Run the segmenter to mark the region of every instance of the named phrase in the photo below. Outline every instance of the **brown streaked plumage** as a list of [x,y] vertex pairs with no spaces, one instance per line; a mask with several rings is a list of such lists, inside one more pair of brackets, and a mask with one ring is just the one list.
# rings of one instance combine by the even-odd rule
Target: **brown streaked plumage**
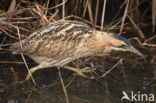
[[[79,58],[84,57],[95,55],[104,55],[109,52],[113,50],[127,51],[131,51],[141,56],[143,55],[133,47],[124,37],[115,35],[116,34],[104,32],[93,30],[90,26],[85,23],[79,21],[75,21],[65,20],[66,21],[61,21],[53,23],[47,26],[40,29],[21,41],[21,46],[19,42],[13,44],[11,48],[10,48],[13,53],[15,54],[22,53],[31,57],[34,61],[38,63],[39,65],[29,70],[32,73],[38,69],[57,66],[62,66],[74,60]],[[83,76],[85,76],[82,72],[77,70],[70,67],[64,66],[64,67],[72,70],[77,72],[78,73]],[[28,74],[26,79],[30,79]]]

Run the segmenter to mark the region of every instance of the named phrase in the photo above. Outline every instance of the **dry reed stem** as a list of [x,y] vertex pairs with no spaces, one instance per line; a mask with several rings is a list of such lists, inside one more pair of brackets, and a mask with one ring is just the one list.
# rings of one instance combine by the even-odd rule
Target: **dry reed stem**
[[[7,40],[7,36],[4,36],[2,40],[1,39],[0,48],[0,50],[5,50],[1,48],[1,47],[5,47],[3,46],[5,42]],[[2,45],[2,46],[1,46],[1,45]]]
[[131,18],[131,17],[127,15],[127,16],[134,27],[136,31],[137,31],[141,38],[145,40],[146,38],[144,35],[144,33],[142,31],[135,23]]
[[[72,15],[68,15],[70,16],[66,16],[65,19],[74,18],[81,20],[89,24],[91,24],[90,21],[85,19],[78,16]],[[101,26],[95,25],[96,28],[101,28]],[[103,31],[104,29],[108,30],[108,28],[104,28],[103,26]]]
[[[11,23],[3,21],[0,21],[0,24],[4,24],[5,25],[10,26],[16,29],[16,28],[27,31],[27,30],[18,26],[16,26]],[[19,34],[22,36],[24,35]],[[5,27],[5,29],[6,29],[6,28]],[[16,33],[16,35],[17,35],[17,34]],[[16,39],[17,39],[17,38],[16,37]]]
[[127,3],[124,13],[122,20],[121,26],[120,30],[119,35],[121,35],[123,28],[125,20],[127,13],[129,5],[129,0],[127,0]]
[[59,10],[56,10],[54,14],[50,17],[48,23],[50,23],[53,18],[58,14]]
[[101,32],[103,30],[104,22],[105,12],[106,4],[106,0],[104,0],[103,9],[101,21]]
[[14,43],[5,44],[4,45],[2,40],[2,44],[1,42],[0,47],[10,46]]
[[[25,65],[30,76],[35,86],[36,86],[36,83],[30,71],[24,56],[21,52],[21,56]],[[18,35],[21,48],[22,48],[21,38],[19,30],[19,28],[16,28]]]
[[28,96],[26,100],[26,103],[29,103],[29,100],[32,94],[32,92],[29,92]]
[[12,72],[13,76],[15,82],[19,82],[17,81],[19,80],[17,74],[14,69],[14,68],[11,67],[10,70]]
[[78,4],[78,7],[76,8],[80,8],[78,10],[78,14],[81,15],[82,13],[81,14],[81,9],[83,6],[83,0],[80,0]]
[[85,4],[85,5],[82,17],[83,19],[85,16],[86,12],[89,0],[87,0]]
[[49,0],[47,0],[46,7],[45,5],[45,10],[46,10],[44,15],[47,15],[48,12]]
[[92,26],[95,28],[94,22],[93,21],[93,17],[91,4],[91,0],[89,0],[88,4],[87,8],[88,6],[89,16],[89,17],[91,21]]
[[8,63],[15,64],[24,64],[24,62],[19,62],[7,61],[0,61],[0,64],[10,64]]
[[42,22],[40,22],[44,24],[42,25],[46,25],[48,21],[47,17],[44,13],[43,10],[38,6],[40,5],[35,5],[36,7],[36,9],[33,9],[34,12],[38,14],[41,18],[41,19]]
[[63,1],[62,10],[63,11],[62,14],[62,18],[64,21],[65,13],[65,2],[64,4],[65,0],[61,0]]
[[156,25],[156,0],[152,0],[152,33],[156,32],[155,31]]
[[122,72],[123,76],[121,76],[125,79],[123,80],[125,84],[125,89],[128,90],[129,90],[128,80],[126,70],[122,64],[121,66],[122,70],[121,68]]
[[65,0],[65,1],[53,7],[49,8],[50,10],[58,7],[61,6],[67,2],[69,0]]
[[82,103],[92,103],[90,101],[83,98],[78,97],[76,96],[72,96],[72,98],[73,98],[79,101],[79,102],[82,101]]
[[16,0],[12,0],[12,1],[9,8],[7,12],[10,14],[14,11],[16,4]]
[[109,73],[118,65],[121,63],[122,63],[123,59],[120,59],[112,68],[107,71],[106,70],[106,74],[105,72],[101,77],[100,75],[100,79],[102,77],[104,77]]
[[[121,22],[121,17],[120,17],[117,19],[116,19],[119,14],[121,10],[121,8],[120,8],[115,15],[111,21],[108,25],[108,27],[109,27],[113,25],[114,24],[115,26],[114,22],[115,23]],[[108,29],[109,29],[110,28],[108,28]]]
[[[111,28],[110,26],[113,24],[114,24],[113,30],[115,28],[115,25],[117,26],[116,24],[119,24],[122,20],[120,16],[117,20],[116,18],[119,14],[122,8],[124,7],[125,4],[126,4],[127,0],[126,0],[122,3],[122,5],[120,6],[120,9],[117,11],[116,15],[113,17],[113,19],[112,19],[111,23],[110,22],[108,27],[110,27],[110,28],[108,28],[108,30],[112,30],[110,29]],[[138,6],[140,6],[143,2],[140,3],[140,4],[139,4],[137,6],[129,10],[129,11],[127,11],[127,14],[135,10]],[[125,25],[125,23],[123,25]],[[116,23],[116,24],[113,23]],[[121,28],[121,25],[120,28]],[[144,1],[145,1],[145,0]],[[117,28],[118,29],[118,28]]]
[[112,30],[116,28],[117,28],[117,27],[121,22],[121,18],[119,21],[110,27],[109,26],[108,30]]
[[143,46],[156,47],[156,44],[147,43],[148,41],[153,39],[156,38],[156,35],[152,37],[147,41],[146,39],[143,43],[138,39],[140,38],[136,37],[129,39],[130,40],[134,39],[135,40],[139,43],[139,45]]
[[127,0],[125,0],[120,7],[120,9],[123,8],[124,5],[126,4]]
[[94,17],[95,21],[94,23],[96,26],[97,22],[98,15],[99,7],[99,0],[97,0],[96,5],[95,18]]
[[143,16],[141,18],[141,22],[143,22],[145,17],[146,17],[147,12],[152,8],[149,7],[145,10],[144,11],[141,16]]
[[[36,86],[36,83],[30,71],[26,61],[24,55],[21,53],[22,58],[25,65],[30,76],[35,86]],[[21,42],[20,43],[21,45]]]
[[69,99],[68,96],[65,85],[64,84],[60,70],[60,67],[57,67],[57,68],[59,72],[57,73],[59,73],[59,77],[62,85],[63,91],[65,95],[66,103],[69,103]]
[[1,30],[7,35],[12,38],[17,39],[19,39],[11,35],[3,29],[1,27],[0,30]]
[[75,75],[72,79],[73,80],[69,80],[71,81],[66,85],[65,89],[66,88],[74,81],[77,76]]
[[145,40],[145,42],[147,42],[153,40],[155,37],[156,39],[156,35],[152,36],[152,37]]
[[146,0],[140,0],[139,3],[140,4],[138,4],[134,7],[127,12],[129,13],[133,11],[143,4],[145,1],[148,1]]
[[143,45],[143,46],[156,47],[156,44],[152,44],[144,42]]

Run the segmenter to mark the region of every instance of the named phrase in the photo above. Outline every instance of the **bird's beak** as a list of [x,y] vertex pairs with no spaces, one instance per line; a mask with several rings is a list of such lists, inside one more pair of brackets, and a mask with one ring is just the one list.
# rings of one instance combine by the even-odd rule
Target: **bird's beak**
[[129,49],[129,51],[134,53],[140,56],[144,57],[144,55],[135,48],[132,46],[131,46],[127,49]]

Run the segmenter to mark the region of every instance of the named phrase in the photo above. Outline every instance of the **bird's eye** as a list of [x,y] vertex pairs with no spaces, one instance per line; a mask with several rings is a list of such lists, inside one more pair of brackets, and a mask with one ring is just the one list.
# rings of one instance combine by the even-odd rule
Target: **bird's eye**
[[123,44],[119,46],[119,48],[123,48],[127,46],[126,44]]

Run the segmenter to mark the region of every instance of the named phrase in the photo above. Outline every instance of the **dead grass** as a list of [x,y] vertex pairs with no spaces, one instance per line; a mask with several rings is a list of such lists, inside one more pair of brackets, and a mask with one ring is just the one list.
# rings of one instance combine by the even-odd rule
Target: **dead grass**
[[[152,0],[152,5],[149,5],[149,7],[152,6],[152,10],[151,15],[148,15],[148,17],[145,17],[150,10],[149,8],[145,9],[139,9],[139,6],[142,6],[143,3],[147,3],[150,1],[145,0],[141,1],[127,0],[123,2],[118,2],[117,5],[119,9],[111,15],[115,15],[110,22],[111,23],[106,22],[108,17],[107,16],[106,11],[112,10],[110,9],[114,7],[108,8],[106,7],[110,4],[109,2],[111,1],[104,0],[103,2],[100,0],[95,1],[91,0],[86,0],[82,1],[82,0],[76,2],[64,0],[60,1],[54,0],[54,3],[49,0],[45,2],[32,2],[25,0],[17,2],[15,1],[17,0],[12,0],[9,6],[8,5],[8,10],[4,9],[5,10],[0,10],[2,11],[0,15],[1,18],[0,23],[0,31],[2,38],[0,38],[3,42],[0,45],[1,49],[4,47],[11,45],[13,42],[19,40],[19,41],[36,30],[37,29],[43,26],[47,25],[51,22],[57,21],[63,19],[76,19],[81,20],[87,23],[92,25],[92,27],[96,29],[107,30],[111,30],[120,31],[119,35],[123,34],[121,33],[132,24],[132,26],[136,31],[136,33],[138,37],[143,39],[144,43],[139,45],[147,45],[146,41],[147,41],[146,37],[142,30],[141,26],[137,25],[143,23],[141,22],[148,20],[150,16],[151,17],[152,23],[152,33],[155,33],[155,21],[156,17],[155,8],[155,0]],[[70,4],[73,8],[75,4],[76,5],[77,9],[67,8]],[[141,18],[141,12],[143,12],[143,18]],[[155,46],[155,44],[151,44],[147,46]],[[6,37],[10,39],[9,40],[5,39]],[[113,1],[112,4],[117,2]],[[139,43],[141,43],[139,39],[138,38]],[[78,10],[78,7],[82,7],[80,8]],[[122,14],[119,12],[123,12]],[[150,34],[146,36],[148,37]],[[27,64],[25,61],[25,65]],[[104,4],[102,5],[99,4]],[[103,8],[102,10],[100,9]],[[141,21],[138,20],[143,20]]]
[[[10,1],[8,0],[11,4],[6,6],[1,4],[5,2],[5,1],[0,2],[1,11],[0,16],[0,50],[5,50],[7,46],[11,45],[13,42],[22,40],[25,37],[29,35],[37,29],[43,26],[45,26],[52,22],[60,20],[72,19],[76,20],[80,20],[85,22],[89,24],[94,28],[103,31],[118,31],[120,36],[125,32],[129,30],[136,30],[135,34],[135,38],[131,39],[136,39],[141,46],[145,46],[156,47],[156,42],[152,42],[156,37],[152,35],[155,34],[156,20],[156,1],[152,0],[152,4],[150,1],[146,0],[138,1],[140,0],[127,0],[123,2],[119,2],[106,0],[75,0],[76,2],[69,0],[53,0],[53,2],[50,0],[38,2],[37,1],[33,2],[26,0],[17,1],[15,0]],[[64,93],[66,98],[66,103],[70,103],[64,82],[59,69],[59,75]],[[141,24],[149,24],[148,27],[152,27],[152,32],[145,35],[144,30],[143,32],[144,26]],[[109,70],[101,76],[101,78],[107,75],[113,69],[122,62],[122,58]],[[13,68],[9,68],[14,75],[16,82],[19,78]],[[28,71],[29,71],[28,65],[23,55],[21,54],[25,65]],[[78,68],[80,64],[84,64],[78,60],[77,66]],[[143,9],[140,8],[147,4],[147,8]],[[35,81],[32,76],[33,83],[36,85]],[[117,6],[112,8],[111,4]],[[12,63],[19,63],[13,61]],[[113,10],[117,8],[119,10]],[[0,63],[5,63],[3,62],[0,61]],[[8,59],[8,63],[10,63],[9,60]],[[66,86],[68,87],[70,83]],[[149,9],[152,8],[152,11]],[[131,34],[128,35],[131,37]],[[75,98],[77,97],[72,97]]]

